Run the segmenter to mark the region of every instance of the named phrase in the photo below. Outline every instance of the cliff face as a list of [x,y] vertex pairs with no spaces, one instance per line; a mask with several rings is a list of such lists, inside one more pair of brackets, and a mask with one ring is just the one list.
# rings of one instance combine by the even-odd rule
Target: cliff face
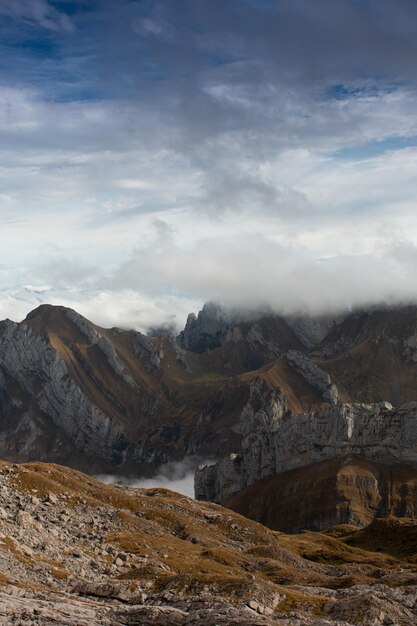
[[178,338],[179,343],[183,348],[197,353],[201,353],[221,346],[225,339],[228,330],[231,324],[231,319],[221,307],[214,303],[207,303],[199,313],[197,317],[192,313],[188,316],[185,328],[180,334]]
[[301,413],[295,416],[288,410],[286,399],[278,389],[270,390],[261,379],[255,379],[251,385],[251,396],[234,428],[242,437],[239,454],[230,455],[213,466],[202,466],[197,470],[195,486],[197,498],[223,502],[228,498],[260,480],[287,470],[317,462],[357,455],[364,459],[381,462],[417,464],[417,403],[410,403],[395,409],[388,403],[368,404],[339,404],[314,412]]
[[224,504],[234,510],[266,525],[275,530],[294,533],[305,529],[320,531],[342,524],[365,526],[377,518],[388,516],[417,518],[417,470],[415,465],[407,465],[399,463],[378,462],[364,460],[363,455],[346,457],[340,457],[335,460],[318,462],[280,473],[270,478],[259,481],[223,500]]
[[[44,456],[43,443],[42,439],[49,422],[49,430],[54,432],[48,452],[52,457],[60,454],[60,449],[70,442],[87,455],[96,453],[98,445],[102,446],[102,454],[110,457],[122,434],[121,430],[100,408],[89,401],[80,388],[69,375],[65,361],[58,350],[54,348],[46,336],[35,334],[29,325],[14,323],[6,320],[3,324],[0,340],[1,368],[0,374],[2,417],[2,424],[0,446],[0,455],[15,456],[23,459]],[[40,419],[33,419],[35,415]]]
[[[251,395],[234,429],[242,435],[240,452],[226,456],[214,465],[199,466],[195,478],[195,492],[197,499],[221,503],[281,530],[292,531],[303,528],[322,529],[338,523],[369,523],[373,517],[379,515],[402,514],[414,517],[417,511],[417,403],[409,403],[396,409],[388,403],[366,404],[339,404],[313,412],[305,412],[295,415],[288,411],[285,396],[277,389],[270,390],[261,379],[253,379],[251,386]],[[413,478],[412,486],[398,478],[392,479],[392,473],[398,465],[409,467],[409,477]],[[362,463],[370,463],[368,470],[363,470]],[[391,498],[387,501],[383,493],[391,493]]]

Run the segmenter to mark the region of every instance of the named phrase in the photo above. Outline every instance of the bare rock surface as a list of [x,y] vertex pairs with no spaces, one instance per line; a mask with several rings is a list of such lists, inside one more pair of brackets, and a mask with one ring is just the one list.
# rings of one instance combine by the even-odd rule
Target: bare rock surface
[[397,463],[417,466],[417,403],[409,403],[397,408],[386,402],[375,404],[351,403],[339,404],[313,412],[305,412],[295,415],[288,409],[287,399],[279,389],[270,389],[261,378],[254,378],[251,383],[249,399],[233,429],[242,436],[240,450],[212,465],[205,465],[198,468],[195,479],[196,498],[220,503],[259,481],[292,469],[330,460],[358,456],[362,459],[391,465]]
[[337,404],[339,401],[339,395],[336,387],[332,382],[329,374],[316,365],[309,357],[295,350],[287,351],[286,357],[290,363],[305,379],[308,383],[319,390],[325,400],[329,401],[332,404]]
[[231,322],[229,317],[225,310],[217,304],[213,303],[207,303],[199,313],[197,317],[192,313],[188,316],[186,325],[184,329],[180,334],[178,339],[180,346],[188,350],[198,353],[215,348],[221,345],[225,338]]
[[221,625],[270,626],[387,626],[391,624],[406,626],[417,623],[417,523],[410,520],[382,520],[361,531],[348,527],[337,528],[328,534],[307,533],[291,536],[274,532],[217,505],[199,502],[163,489],[144,490],[104,484],[69,468],[39,463],[16,465],[0,462],[0,492],[2,507],[0,518],[0,624],[22,625],[99,626],[146,625],[159,626],[216,626]]

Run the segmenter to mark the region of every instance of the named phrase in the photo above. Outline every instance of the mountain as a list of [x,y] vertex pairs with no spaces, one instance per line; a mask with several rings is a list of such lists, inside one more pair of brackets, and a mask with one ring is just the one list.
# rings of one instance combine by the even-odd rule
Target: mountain
[[[328,333],[313,347],[289,351],[251,375],[250,398],[233,429],[241,435],[240,446],[215,464],[199,467],[195,481],[197,498],[221,503],[279,530],[293,531],[305,528],[320,530],[339,523],[367,524],[378,515],[403,515],[415,517],[417,513],[417,406],[416,402],[417,318],[415,307],[354,313],[330,325]],[[295,370],[310,386],[321,392],[321,402],[301,407],[295,401],[303,396],[292,377]],[[290,368],[283,382],[266,375],[285,365]]]
[[[15,461],[40,460],[58,462],[93,472],[115,472],[151,475],[162,464],[191,455],[207,458],[217,457],[239,445],[240,436],[231,429],[248,399],[251,375],[240,376],[267,363],[287,350],[300,348],[301,344],[288,326],[280,318],[239,323],[230,329],[230,338],[216,349],[197,352],[185,349],[176,338],[165,334],[149,337],[134,331],[100,328],[72,310],[58,306],[42,305],[19,324],[8,320],[0,323],[0,456]],[[300,387],[300,397],[293,400],[298,405],[321,402],[320,394],[304,383],[303,378],[294,373]],[[201,330],[205,338],[216,326],[206,320],[218,312],[209,304],[205,309],[206,321]],[[287,374],[273,374],[278,380]]]
[[31,313],[19,324],[6,320],[0,324],[0,455],[14,461],[37,460],[59,461],[71,466],[92,471],[116,471],[121,467],[123,472],[150,473],[161,464],[190,454],[213,455],[214,449],[228,450],[234,434],[225,430],[225,435],[219,438],[218,429],[231,421],[245,401],[246,385],[237,380],[225,381],[213,371],[208,371],[198,357],[190,359],[193,373],[185,361],[185,354],[172,336],[148,337],[133,331],[99,328],[71,309],[43,305]]
[[33,463],[22,465],[0,462],[0,623],[13,625],[118,626],[139,624],[143,626],[264,626],[355,626],[411,625],[417,622],[417,524],[415,520],[390,518],[376,520],[362,530],[349,526],[338,526],[325,533],[305,532],[291,536],[276,532],[217,505],[196,501],[163,489],[144,490],[102,483],[77,471],[53,464]]
[[[391,466],[407,466],[412,473],[416,467],[417,363],[417,307],[389,308],[355,312],[335,318],[282,317],[269,311],[246,313],[226,310],[210,302],[196,315],[190,315],[183,331],[176,337],[165,332],[152,336],[118,328],[102,329],[69,308],[43,305],[18,324],[9,320],[0,323],[0,457],[19,462],[34,460],[61,463],[87,472],[153,476],[162,464],[187,458],[220,460],[218,464],[203,468],[196,476],[197,497],[232,506],[287,532],[302,526],[321,529],[339,522],[367,524],[374,515],[414,515],[410,478],[405,483],[390,474]],[[321,467],[333,486],[322,480],[334,495],[326,506],[333,515],[321,516],[320,507],[309,504],[311,516],[300,521],[276,513],[272,484],[284,495],[292,488],[301,495],[307,487],[301,469],[319,477]],[[374,487],[360,491],[363,502],[343,487],[341,468],[348,464],[355,484],[363,474],[363,463],[368,463]],[[391,489],[402,498],[383,505]],[[246,505],[255,489],[258,495],[256,508]]]

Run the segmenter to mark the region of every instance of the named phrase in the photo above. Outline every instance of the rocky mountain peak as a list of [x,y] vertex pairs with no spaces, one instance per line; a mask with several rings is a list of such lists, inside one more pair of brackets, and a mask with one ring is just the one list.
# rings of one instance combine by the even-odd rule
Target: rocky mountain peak
[[36,333],[52,333],[58,335],[66,334],[68,336],[76,334],[80,331],[88,337],[95,333],[95,325],[73,309],[59,305],[42,304],[27,315],[23,323],[28,326]]
[[216,303],[211,302],[204,304],[197,317],[192,313],[188,316],[185,328],[179,335],[178,340],[182,347],[193,352],[200,353],[221,346],[224,340],[231,323],[230,316],[222,306]]

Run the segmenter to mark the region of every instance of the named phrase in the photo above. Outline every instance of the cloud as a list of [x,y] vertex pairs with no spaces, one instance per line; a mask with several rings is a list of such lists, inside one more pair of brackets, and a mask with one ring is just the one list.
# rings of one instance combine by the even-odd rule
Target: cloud
[[109,483],[120,483],[135,488],[144,488],[148,489],[155,488],[164,488],[172,490],[192,498],[194,497],[194,476],[197,466],[201,463],[206,462],[192,457],[187,457],[184,461],[165,464],[160,467],[157,474],[151,478],[121,478],[120,476],[106,475],[102,475],[95,477],[99,480]]
[[[383,303],[392,304],[417,302],[417,290],[413,277],[417,269],[417,248],[414,242],[400,240],[387,245],[381,232],[382,245],[379,250],[375,243],[368,254],[353,253],[319,257],[298,243],[280,243],[265,235],[248,235],[226,240],[212,239],[199,241],[198,245],[187,250],[178,248],[173,240],[159,241],[156,245],[138,250],[131,260],[118,269],[113,278],[113,283],[156,295],[166,292],[167,284],[195,299],[219,301],[229,306],[250,309],[265,307],[284,314],[303,313],[316,314],[349,310],[353,308]],[[346,245],[350,248],[350,232],[346,237]]]
[[[18,322],[22,321],[30,311],[42,304],[50,304],[61,305],[73,308],[89,320],[105,328],[117,327],[137,330],[146,334],[149,329],[162,328],[172,328],[175,333],[181,330],[184,326],[187,315],[190,311],[200,309],[202,302],[198,299],[166,295],[151,297],[147,294],[130,289],[122,289],[115,291],[107,289],[55,288],[47,284],[24,284],[22,279],[18,276],[19,284],[15,287],[0,289],[0,320],[8,318]],[[2,275],[5,272],[0,270],[0,279],[4,279]]]
[[348,306],[376,299],[415,299],[410,267],[410,249],[417,244],[415,209],[417,170],[417,78],[414,60],[417,50],[417,5],[410,0],[357,2],[353,0],[283,0],[279,2],[226,2],[218,0],[179,3],[168,0],[141,2],[0,1],[2,66],[0,76],[0,218],[4,269],[0,274],[0,309],[20,315],[39,298],[61,299],[99,322],[144,326],[153,316],[160,324],[177,312],[179,318],[209,297],[252,307],[256,301],[283,308],[311,308]]

